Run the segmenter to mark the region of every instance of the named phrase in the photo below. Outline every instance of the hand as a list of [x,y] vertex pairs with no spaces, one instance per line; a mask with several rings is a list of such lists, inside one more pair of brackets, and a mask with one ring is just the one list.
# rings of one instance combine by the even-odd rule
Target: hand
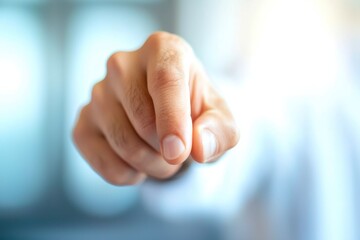
[[209,83],[208,78],[195,56],[190,46],[182,39],[169,33],[158,32],[151,35],[140,49],[132,52],[117,52],[110,57],[107,63],[107,76],[93,87],[91,102],[83,108],[73,132],[73,136],[75,143],[82,154],[95,171],[101,175],[108,182],[115,185],[130,185],[138,183],[148,176],[163,179],[173,176],[180,168],[183,162],[191,155],[193,159],[201,163],[215,160],[238,142],[239,134],[233,117],[224,101]]

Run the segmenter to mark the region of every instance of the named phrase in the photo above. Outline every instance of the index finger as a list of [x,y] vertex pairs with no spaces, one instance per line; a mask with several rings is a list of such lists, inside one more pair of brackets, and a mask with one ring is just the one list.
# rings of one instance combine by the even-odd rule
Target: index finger
[[179,38],[173,35],[165,33],[158,33],[151,36],[146,44],[149,48],[145,48],[146,53],[145,58],[147,77],[147,84],[149,93],[153,101],[156,119],[156,123],[157,133],[161,142],[161,152],[164,158],[171,164],[179,164],[186,160],[190,153],[192,144],[192,127],[190,95],[189,83],[190,79],[190,69],[191,59],[189,50],[185,43]]

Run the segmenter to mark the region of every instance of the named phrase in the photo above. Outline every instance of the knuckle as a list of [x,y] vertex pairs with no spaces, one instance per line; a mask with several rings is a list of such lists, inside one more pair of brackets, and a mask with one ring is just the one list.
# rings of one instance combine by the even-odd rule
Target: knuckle
[[122,158],[128,161],[133,161],[135,153],[138,151],[139,147],[134,138],[135,137],[133,132],[129,130],[117,123],[110,128],[109,132],[109,136],[112,140],[114,144],[116,149],[121,153]]
[[74,143],[78,146],[80,145],[80,144],[83,140],[85,133],[83,124],[84,118],[86,118],[87,113],[89,106],[90,105],[86,105],[86,106],[82,108],[80,112],[79,117],[72,131],[72,138]]
[[146,114],[142,114],[143,117],[139,118],[138,119],[136,125],[137,125],[136,128],[140,135],[142,136],[146,136],[149,132],[155,128],[155,117],[148,117],[148,115]]
[[152,47],[158,47],[163,44],[163,43],[167,41],[165,40],[169,38],[170,34],[166,32],[159,31],[151,34],[148,38],[146,42],[146,44],[150,45]]
[[143,102],[143,97],[140,93],[139,89],[134,86],[131,85],[127,90],[126,92],[126,96],[129,101],[130,105],[131,112],[135,118],[136,117],[141,116],[143,112],[143,106],[144,100]]
[[118,75],[116,76],[122,75],[123,71],[123,62],[125,58],[126,60],[125,56],[124,58],[125,52],[115,52],[109,57],[106,64],[107,68],[108,74],[113,75]]
[[130,87],[128,91],[127,92],[127,96],[129,100],[130,106],[131,111],[130,112],[135,120],[136,120],[135,124],[137,129],[140,130],[140,134],[142,133],[146,133],[146,131],[150,128],[155,125],[155,118],[152,106],[148,103],[152,100],[151,99],[147,99],[146,93],[142,93],[140,89],[135,87]]
[[178,121],[176,118],[178,117],[176,116],[185,116],[187,115],[186,110],[182,109],[178,108],[180,107],[175,107],[170,104],[172,103],[166,103],[159,107],[158,114],[159,117],[162,122],[166,122],[167,123],[171,126],[176,126]]
[[184,77],[184,73],[179,70],[174,69],[176,70],[169,71],[166,67],[162,66],[155,68],[153,79],[154,79],[154,88],[160,91],[166,90],[169,88],[177,88],[182,85],[182,81]]
[[[174,66],[175,67],[181,65],[182,54],[180,50],[179,52],[178,49],[170,48],[168,48],[163,50],[158,65],[159,63],[160,68],[166,68],[170,66]],[[175,69],[178,70],[180,69]]]
[[135,118],[139,117],[140,118],[143,116],[146,108],[146,102],[145,96],[141,91],[140,89],[134,86],[130,86],[127,91],[126,94],[127,97],[129,101],[130,105],[131,112]]
[[94,117],[98,114],[104,113],[103,112],[105,108],[106,110],[108,103],[107,104],[108,100],[107,92],[104,80],[95,84],[91,92],[91,101],[89,105],[89,107],[93,113],[92,114]]
[[128,134],[126,130],[118,123],[116,123],[111,126],[110,125],[109,134],[109,138],[112,139],[116,147],[121,150],[123,149],[127,149],[129,145]]
[[102,81],[97,83],[93,86],[91,93],[91,100],[94,102],[98,102],[102,97],[103,92]]
[[148,38],[144,45],[147,46],[156,51],[161,51],[165,49],[173,49],[181,53],[193,53],[193,51],[191,47],[184,39],[177,35],[166,32],[159,31],[151,34]]
[[145,117],[141,119],[139,119],[139,123],[140,134],[147,135],[147,133],[156,128],[155,119],[154,115],[153,117]]

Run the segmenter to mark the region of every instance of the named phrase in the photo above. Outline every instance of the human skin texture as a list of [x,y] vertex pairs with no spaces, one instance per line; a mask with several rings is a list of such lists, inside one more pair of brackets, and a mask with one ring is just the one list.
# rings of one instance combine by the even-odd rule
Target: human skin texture
[[224,100],[211,85],[207,76],[201,64],[195,56],[191,47],[181,37],[165,32],[157,32],[152,34],[138,50],[130,52],[117,52],[110,56],[107,62],[107,73],[104,79],[96,84],[93,88],[90,102],[82,108],[73,131],[73,138],[77,148],[93,169],[108,182],[115,185],[131,185],[138,184],[149,176],[158,179],[167,179],[176,174],[184,163],[190,157],[200,163],[215,161],[225,152],[237,144],[239,137],[239,132],[232,114]]

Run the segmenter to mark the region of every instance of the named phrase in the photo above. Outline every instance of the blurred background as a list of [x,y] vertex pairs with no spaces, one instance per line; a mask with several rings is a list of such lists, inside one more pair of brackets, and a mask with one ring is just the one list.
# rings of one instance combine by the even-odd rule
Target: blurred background
[[[360,0],[196,0],[0,0],[0,239],[208,239],[360,239]],[[160,30],[177,33],[188,41],[212,78],[213,83],[226,98],[239,122],[242,134],[240,143],[219,162],[208,166],[193,165],[183,177],[167,183],[149,182],[133,187],[115,187],[108,184],[95,174],[76,151],[71,141],[71,130],[80,107],[88,102],[92,85],[104,77],[106,60],[114,51],[138,49],[151,33]]]

